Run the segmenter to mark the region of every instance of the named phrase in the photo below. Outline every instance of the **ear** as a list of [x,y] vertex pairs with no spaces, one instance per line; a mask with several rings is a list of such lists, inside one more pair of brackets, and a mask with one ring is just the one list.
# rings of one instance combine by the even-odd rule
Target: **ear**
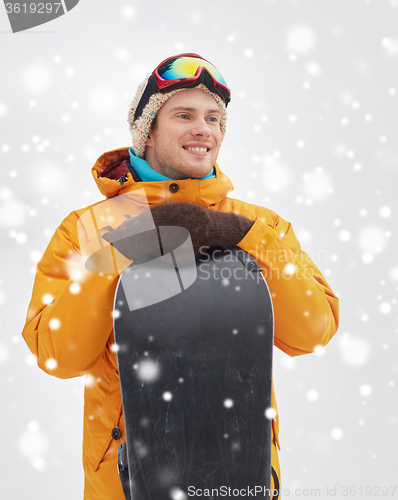
[[151,133],[149,133],[145,142],[146,146],[152,147],[153,146],[153,142],[151,136],[152,131],[149,132]]

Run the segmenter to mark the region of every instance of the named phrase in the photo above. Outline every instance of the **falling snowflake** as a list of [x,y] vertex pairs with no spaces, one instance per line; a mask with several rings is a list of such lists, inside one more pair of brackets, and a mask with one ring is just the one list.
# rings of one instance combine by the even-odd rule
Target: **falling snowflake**
[[123,18],[127,20],[133,19],[135,17],[136,13],[136,11],[134,7],[130,5],[126,5],[122,8],[121,13]]
[[330,176],[321,169],[317,169],[315,172],[306,174],[304,176],[304,180],[303,189],[305,194],[309,197],[314,200],[324,200],[333,193],[333,182]]
[[84,383],[86,387],[91,388],[95,386],[96,384],[95,379],[91,374],[87,374],[84,379]]
[[81,290],[81,287],[79,283],[73,282],[69,287],[69,291],[73,294],[79,294]]
[[138,457],[141,458],[142,458],[149,454],[148,453],[149,451],[145,444],[143,443],[139,440],[135,440],[133,443],[134,449]]
[[383,251],[387,243],[385,234],[382,228],[377,226],[369,226],[362,229],[359,233],[357,239],[357,243],[361,251],[374,254],[374,253],[378,253]]
[[140,379],[144,382],[154,382],[159,378],[160,374],[160,365],[152,359],[147,359],[138,363],[137,368],[137,374]]
[[391,208],[387,206],[384,206],[379,209],[379,213],[381,217],[386,218],[390,217],[392,212]]
[[343,230],[339,232],[339,238],[342,242],[346,242],[350,240],[351,238],[351,233],[347,230]]
[[0,118],[6,116],[8,111],[7,105],[3,102],[0,102]]
[[346,332],[344,335],[341,335],[338,343],[343,360],[350,366],[356,367],[362,365],[368,361],[371,353],[371,349],[368,341],[363,338],[350,334]]
[[344,433],[343,432],[341,428],[335,428],[331,431],[331,435],[332,439],[337,440],[338,440],[342,439]]
[[316,356],[320,357],[324,356],[325,352],[325,347],[321,345],[317,345],[316,347],[315,345],[314,351],[313,351]]
[[269,155],[264,157],[263,162],[264,167],[262,173],[262,178],[264,187],[270,191],[275,192],[280,192],[285,190],[289,185],[291,181],[291,175],[288,168],[274,157]]
[[386,37],[382,39],[381,44],[385,52],[388,56],[390,56],[394,57],[398,55],[398,39]]
[[314,77],[318,77],[322,74],[322,70],[320,66],[317,62],[313,61],[309,61],[305,63],[305,68],[308,74],[309,74]]
[[379,307],[379,311],[383,314],[388,314],[391,312],[392,308],[391,304],[387,302],[382,302]]
[[111,344],[110,348],[111,352],[117,353],[118,351],[119,353],[120,347],[118,344],[114,343],[112,344]]
[[370,385],[366,384],[365,384],[360,387],[360,394],[365,397],[367,397],[371,395],[372,393],[372,389]]
[[51,330],[58,330],[60,328],[61,324],[60,320],[56,318],[52,318],[49,322],[49,326]]
[[[24,205],[18,199],[8,197],[4,202],[0,203],[0,226],[11,228],[17,227],[21,225],[25,222],[26,216],[26,211]],[[12,195],[10,191],[11,197]]]
[[317,401],[319,397],[319,394],[316,390],[312,389],[307,392],[306,396],[308,400],[308,401],[313,402]]
[[282,273],[283,277],[289,277],[293,275],[296,271],[297,268],[295,264],[291,263],[288,263],[284,268]]
[[17,447],[20,453],[26,458],[31,460],[35,460],[42,457],[43,454],[47,451],[48,447],[48,440],[46,436],[40,429],[40,425],[36,422],[32,421],[27,426],[27,430],[20,435],[17,440]]
[[118,47],[115,51],[115,55],[118,60],[122,62],[127,62],[130,58],[131,56],[129,50],[125,47]]
[[187,500],[188,497],[187,496],[185,492],[179,488],[172,488],[170,491],[170,496],[172,500]]
[[302,24],[300,24],[291,28],[288,33],[286,39],[286,47],[288,51],[300,54],[305,54],[309,52],[315,48],[316,42],[316,35],[314,30],[310,26]]
[[164,401],[171,401],[173,397],[172,393],[168,391],[167,391],[163,393],[162,397]]
[[56,360],[52,358],[48,358],[45,362],[45,365],[48,370],[55,370],[57,368],[58,364]]
[[23,73],[23,84],[29,92],[38,93],[43,93],[49,90],[52,84],[53,80],[53,75],[50,69],[44,65],[40,64],[34,64],[26,67]]
[[275,419],[277,414],[276,415],[276,410],[274,408],[270,407],[265,410],[265,417],[269,420],[273,420]]

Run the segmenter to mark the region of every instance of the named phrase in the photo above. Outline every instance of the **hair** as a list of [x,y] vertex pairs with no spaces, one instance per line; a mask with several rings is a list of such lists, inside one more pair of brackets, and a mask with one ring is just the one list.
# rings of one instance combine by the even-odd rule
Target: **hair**
[[151,126],[151,130],[155,130],[157,126],[158,117],[158,113],[157,112],[152,122]]

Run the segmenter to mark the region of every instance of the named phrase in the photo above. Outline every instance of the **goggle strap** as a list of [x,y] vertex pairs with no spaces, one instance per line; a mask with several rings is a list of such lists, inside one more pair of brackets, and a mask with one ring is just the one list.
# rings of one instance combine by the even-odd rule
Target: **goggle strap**
[[134,122],[141,116],[143,111],[151,96],[159,91],[156,78],[152,73],[148,80],[148,82],[139,102],[135,111],[134,116]]
[[200,83],[204,83],[209,90],[214,93],[218,95],[225,102],[225,106],[227,106],[230,100],[228,93],[214,78],[206,68],[203,68],[200,74],[195,82],[188,87],[197,87]]

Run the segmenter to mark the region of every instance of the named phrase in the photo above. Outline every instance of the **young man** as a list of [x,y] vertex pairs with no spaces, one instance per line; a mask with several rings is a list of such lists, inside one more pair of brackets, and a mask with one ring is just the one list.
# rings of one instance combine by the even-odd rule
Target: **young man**
[[[225,131],[226,107],[230,99],[229,88],[216,68],[196,54],[184,54],[164,60],[139,87],[128,116],[133,146],[104,153],[95,163],[92,172],[100,191],[110,200],[118,200],[144,189],[151,217],[156,227],[168,225],[182,226],[189,229],[196,257],[202,246],[238,246],[252,255],[261,267],[272,295],[275,324],[275,345],[291,356],[313,352],[315,346],[326,345],[337,330],[338,316],[338,301],[321,273],[301,249],[290,224],[268,209],[226,197],[234,189],[227,176],[221,172],[216,161]],[[114,292],[119,278],[119,272],[90,272],[90,266],[82,260],[82,239],[79,234],[79,220],[99,207],[95,205],[72,213],[64,220],[56,231],[38,267],[31,301],[23,334],[40,367],[49,374],[62,378],[88,375],[85,392],[83,460],[85,475],[85,500],[119,500],[124,498],[116,467],[118,444],[126,439],[114,342],[112,313]],[[132,231],[143,220],[141,214],[124,222],[97,224],[94,233],[111,242]],[[143,255],[145,243],[138,237],[129,240],[130,246],[120,249],[127,261],[124,266]],[[277,453],[278,441],[278,412],[272,423],[272,465],[280,477]],[[86,245],[96,244],[88,234]],[[273,407],[277,410],[273,393]]]

